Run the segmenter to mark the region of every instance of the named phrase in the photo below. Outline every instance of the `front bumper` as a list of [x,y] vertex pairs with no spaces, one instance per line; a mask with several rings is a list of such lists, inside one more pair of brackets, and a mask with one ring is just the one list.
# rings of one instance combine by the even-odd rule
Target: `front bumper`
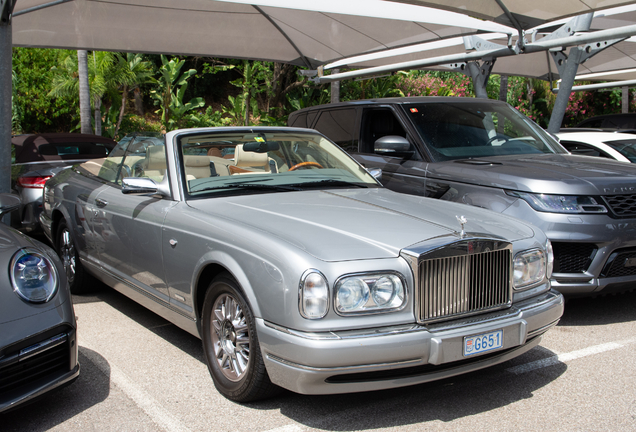
[[[408,325],[339,332],[312,333],[300,332],[276,326],[261,319],[257,320],[257,330],[265,364],[270,378],[277,385],[301,394],[330,394],[358,392],[407,386],[445,378],[491,366],[513,358],[529,350],[540,342],[542,334],[558,323],[563,311],[564,299],[557,291],[551,291],[518,304],[506,310],[428,326]],[[463,341],[465,337],[502,329],[504,333],[504,343],[502,348],[496,351],[468,358],[463,356]]]
[[[632,250],[636,257],[636,218],[614,219],[605,214],[576,214],[572,215],[540,212],[533,210],[524,200],[518,200],[502,213],[530,222],[543,230],[555,247],[555,261],[570,260],[571,256],[560,256],[557,245],[573,247],[592,247],[588,259],[583,259],[580,265],[570,266],[569,271],[559,271],[556,267],[552,276],[551,287],[568,296],[583,295],[622,291],[636,288],[636,265],[618,272],[607,272],[610,261],[617,255],[622,256]],[[623,266],[623,262],[613,264]]]
[[69,299],[63,307],[53,308],[33,316],[0,324],[0,413],[21,406],[50,391],[70,383],[78,377],[80,369],[78,361],[78,347],[74,315]]

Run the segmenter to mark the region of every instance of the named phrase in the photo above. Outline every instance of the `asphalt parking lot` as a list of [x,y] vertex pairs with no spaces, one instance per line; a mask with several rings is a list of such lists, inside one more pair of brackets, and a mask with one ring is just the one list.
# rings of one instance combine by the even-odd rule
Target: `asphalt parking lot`
[[277,432],[374,430],[409,431],[435,430],[508,431],[635,431],[636,424],[636,293],[568,301],[562,322],[545,336],[540,346],[509,362],[475,373],[432,383],[387,391],[331,396],[303,396],[287,392],[274,399],[242,405],[228,401],[217,393],[205,365],[200,341],[104,285],[90,295],[74,297],[78,326],[81,375],[72,385],[44,397],[33,404],[0,416],[0,431],[258,431]]

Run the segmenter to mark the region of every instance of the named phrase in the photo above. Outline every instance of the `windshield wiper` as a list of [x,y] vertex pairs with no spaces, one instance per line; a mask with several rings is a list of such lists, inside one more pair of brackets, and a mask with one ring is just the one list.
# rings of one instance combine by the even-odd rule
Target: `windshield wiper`
[[358,183],[349,182],[340,180],[330,179],[321,180],[299,183],[297,183],[289,186],[296,186],[301,188],[305,188],[305,186],[316,187],[324,186],[347,187],[364,188],[368,188],[369,185]]
[[190,190],[190,193],[197,192],[209,191],[214,190],[233,189],[235,188],[239,189],[254,190],[263,190],[286,191],[299,191],[303,190],[303,189],[294,185],[287,186],[283,185],[272,185],[257,183],[234,183],[221,186],[206,187],[200,189],[196,188],[196,187]]

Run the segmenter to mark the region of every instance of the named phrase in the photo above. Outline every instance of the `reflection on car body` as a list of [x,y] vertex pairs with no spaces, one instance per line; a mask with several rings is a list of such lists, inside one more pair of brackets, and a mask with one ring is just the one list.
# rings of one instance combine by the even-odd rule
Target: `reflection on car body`
[[307,129],[254,127],[181,130],[168,133],[164,143],[147,147],[143,155],[122,151],[63,171],[46,183],[41,221],[45,232],[67,262],[72,290],[81,291],[87,272],[202,339],[207,363],[217,390],[232,400],[247,401],[269,396],[282,387],[304,394],[326,394],[372,390],[420,383],[486,367],[520,355],[539,343],[542,334],[558,322],[563,310],[563,296],[550,289],[552,250],[544,234],[525,223],[485,210],[395,193],[383,188],[366,170],[325,137]]

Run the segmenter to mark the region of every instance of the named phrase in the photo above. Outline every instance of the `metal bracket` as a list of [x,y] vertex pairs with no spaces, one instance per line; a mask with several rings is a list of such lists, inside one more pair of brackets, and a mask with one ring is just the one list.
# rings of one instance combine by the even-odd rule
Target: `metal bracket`
[[[594,13],[583,14],[572,19],[551,33],[539,39],[545,41],[555,39],[563,38],[571,36],[578,32],[588,32],[590,29]],[[535,41],[536,35],[533,35],[533,42]]]
[[453,71],[462,73],[466,73],[467,66],[467,62],[461,62],[459,63],[444,64],[439,66],[445,67]]
[[464,45],[466,50],[487,51],[496,50],[506,48],[505,46],[488,41],[478,36],[463,36]]
[[570,49],[569,55],[566,55],[562,48],[560,49],[552,49],[548,51],[553,58],[559,72],[559,76],[563,76],[565,73],[565,69],[570,58],[576,49],[580,51],[577,56],[577,60],[578,64],[582,64],[587,60],[605,49],[610,47],[613,45],[626,39],[627,38],[621,38],[619,39],[615,39],[592,43],[584,46],[574,47]]

